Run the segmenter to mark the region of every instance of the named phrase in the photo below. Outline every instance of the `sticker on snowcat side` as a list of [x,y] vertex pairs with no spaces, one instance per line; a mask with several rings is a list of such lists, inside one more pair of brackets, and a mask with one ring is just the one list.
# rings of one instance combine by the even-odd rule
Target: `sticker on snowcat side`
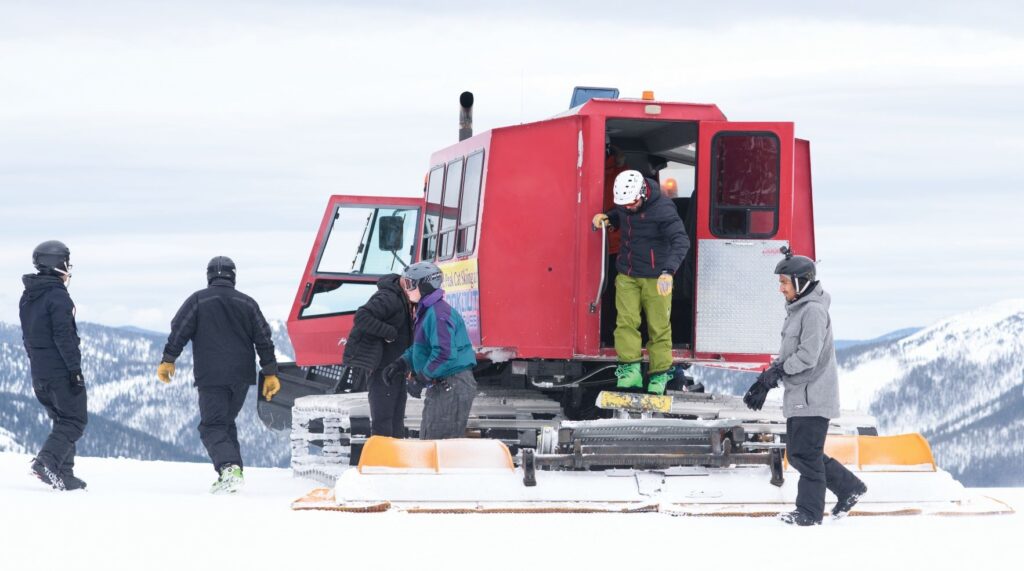
[[652,412],[669,413],[672,407],[673,397],[668,395],[662,395],[627,393],[603,391],[599,395],[597,401],[598,408],[624,410],[635,412]]

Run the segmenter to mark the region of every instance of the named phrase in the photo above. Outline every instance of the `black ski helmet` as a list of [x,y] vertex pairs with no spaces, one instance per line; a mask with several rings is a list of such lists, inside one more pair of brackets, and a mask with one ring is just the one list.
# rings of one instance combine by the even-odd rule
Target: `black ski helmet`
[[209,261],[207,268],[207,277],[208,283],[217,278],[224,278],[230,280],[233,285],[236,280],[236,268],[235,264],[229,257],[223,256],[216,256]]
[[428,295],[437,289],[441,288],[443,281],[443,274],[439,267],[431,262],[423,261],[410,265],[404,269],[401,275],[402,287],[408,290],[415,288],[419,290],[422,296]]
[[33,251],[33,265],[38,271],[58,275],[64,275],[69,273],[71,268],[70,261],[70,250],[63,242],[55,240],[48,240],[38,245]]
[[810,285],[816,281],[816,267],[814,261],[805,256],[794,255],[788,247],[783,246],[780,251],[785,255],[785,259],[781,260],[776,266],[774,273],[780,275],[787,275],[792,281],[797,294],[797,298],[805,292]]

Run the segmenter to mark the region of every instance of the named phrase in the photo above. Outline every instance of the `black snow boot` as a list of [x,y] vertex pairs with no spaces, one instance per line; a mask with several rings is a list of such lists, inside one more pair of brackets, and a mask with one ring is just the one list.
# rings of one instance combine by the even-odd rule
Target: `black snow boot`
[[861,482],[859,487],[847,496],[839,498],[831,512],[833,519],[840,519],[848,515],[852,509],[858,502],[859,500],[867,491],[866,485]]
[[782,522],[793,525],[802,526],[808,526],[819,525],[822,523],[821,519],[815,519],[798,510],[795,510],[791,512],[780,514],[779,518]]
[[65,490],[66,486],[56,466],[52,466],[48,465],[37,457],[32,460],[31,469],[34,475],[44,483],[57,490]]
[[85,481],[77,477],[71,472],[66,472],[60,475],[65,485],[65,490],[69,491],[86,489],[87,485]]

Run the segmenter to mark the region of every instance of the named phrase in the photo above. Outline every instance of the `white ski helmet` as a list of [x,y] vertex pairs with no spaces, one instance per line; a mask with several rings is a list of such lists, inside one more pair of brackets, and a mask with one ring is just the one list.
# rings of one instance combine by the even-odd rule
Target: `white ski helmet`
[[647,196],[647,185],[641,173],[636,170],[627,170],[617,174],[613,187],[614,204],[622,206],[635,202],[639,198]]

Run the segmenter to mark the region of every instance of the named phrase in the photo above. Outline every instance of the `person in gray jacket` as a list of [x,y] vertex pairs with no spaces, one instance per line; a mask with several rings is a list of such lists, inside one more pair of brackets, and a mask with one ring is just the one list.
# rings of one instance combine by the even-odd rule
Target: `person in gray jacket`
[[779,516],[786,523],[804,526],[821,524],[824,512],[826,488],[839,498],[831,513],[836,519],[847,515],[867,489],[864,483],[840,463],[824,454],[824,446],[830,420],[840,415],[837,367],[830,315],[830,297],[817,280],[814,261],[804,256],[795,256],[784,247],[785,258],[776,266],[775,273],[779,275],[779,289],[787,301],[787,315],[783,327],[779,356],[758,378],[743,398],[750,409],[760,410],[769,391],[781,382],[784,388],[783,413],[787,420],[787,456],[790,463],[800,474],[795,510]]

